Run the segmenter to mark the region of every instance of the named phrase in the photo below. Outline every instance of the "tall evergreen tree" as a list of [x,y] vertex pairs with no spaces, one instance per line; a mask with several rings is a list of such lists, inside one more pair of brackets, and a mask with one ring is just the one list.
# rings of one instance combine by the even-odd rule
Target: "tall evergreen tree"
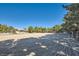
[[69,11],[68,12],[64,17],[64,19],[65,23],[62,25],[64,30],[68,31],[70,34],[72,32],[73,33],[73,37],[76,38],[76,35],[79,30],[79,4],[77,3],[73,3],[75,4],[72,4],[64,6],[65,9]]

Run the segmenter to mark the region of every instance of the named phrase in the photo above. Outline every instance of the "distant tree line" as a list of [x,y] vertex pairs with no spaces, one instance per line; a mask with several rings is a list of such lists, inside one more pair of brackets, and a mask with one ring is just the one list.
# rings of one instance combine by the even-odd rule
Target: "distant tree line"
[[28,32],[31,33],[35,32],[38,33],[44,33],[48,32],[46,33],[56,32],[61,31],[59,30],[63,27],[60,25],[56,25],[53,27],[48,28],[44,27],[35,27],[29,26],[28,28]]
[[46,33],[59,32],[61,30],[62,26],[60,25],[56,25],[52,27],[48,28],[42,27],[34,27],[30,26],[27,28],[29,30],[26,30],[26,28],[23,29],[25,30],[21,30],[14,28],[14,27],[2,24],[0,24],[0,33],[16,33],[16,31],[23,32],[35,33],[33,32],[38,33]]

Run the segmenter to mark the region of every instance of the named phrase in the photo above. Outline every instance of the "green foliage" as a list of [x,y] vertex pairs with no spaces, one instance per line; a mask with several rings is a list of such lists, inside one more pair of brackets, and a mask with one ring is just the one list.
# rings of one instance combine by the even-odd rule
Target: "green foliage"
[[5,25],[0,24],[0,32],[3,33],[9,33],[7,32],[11,33],[15,33],[16,29],[14,27]]
[[49,33],[53,32],[57,32],[62,28],[61,25],[56,25],[56,26],[48,28],[42,27],[35,27],[29,26],[28,29],[29,34],[30,33],[35,33],[33,32],[40,33],[47,33],[51,32]]
[[[78,32],[79,30],[79,3],[75,3],[73,4],[72,4],[64,6],[65,9],[69,11],[68,12],[64,17],[64,22],[66,22],[62,24],[63,29],[69,33],[70,33],[70,36],[72,33],[73,37],[74,38],[79,40],[79,36],[78,38],[79,34]],[[78,36],[77,37],[77,35],[78,35]]]
[[55,25],[53,28],[53,30],[57,32],[61,30],[62,26],[60,25]]
[[[30,26],[29,25],[28,30],[26,29],[25,27],[23,31],[27,32],[27,31],[30,33],[36,33],[34,32],[39,33],[46,33],[51,32],[49,33],[60,30],[61,26],[60,25],[56,25],[56,26],[48,28],[44,27],[36,27],[38,26],[34,27]],[[17,33],[15,32],[20,30],[13,28],[15,27],[4,25],[0,24],[0,33]]]
[[33,27],[31,26],[28,27],[28,32],[31,33],[33,32]]
[[62,24],[64,30],[71,31],[79,30],[79,4],[77,2],[76,4],[72,4],[64,6],[65,9],[69,11],[68,12],[64,17],[64,22],[66,23]]

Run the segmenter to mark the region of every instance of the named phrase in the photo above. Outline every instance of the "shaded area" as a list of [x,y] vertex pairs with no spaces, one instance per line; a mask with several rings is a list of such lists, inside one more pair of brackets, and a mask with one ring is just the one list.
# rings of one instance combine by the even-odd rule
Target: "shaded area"
[[15,41],[12,39],[13,40],[9,40],[1,41],[0,44],[0,55],[3,56],[78,56],[79,54],[79,42],[73,39],[74,38],[69,38],[71,37],[67,34],[65,33],[59,33],[55,34],[51,34],[37,38],[32,38],[34,37],[29,38],[25,38]]

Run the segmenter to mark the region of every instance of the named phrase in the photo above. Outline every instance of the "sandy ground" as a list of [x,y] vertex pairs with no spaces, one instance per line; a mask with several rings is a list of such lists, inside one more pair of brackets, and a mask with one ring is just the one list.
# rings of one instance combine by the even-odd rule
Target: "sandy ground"
[[55,33],[57,34],[53,33],[55,34],[51,33],[23,33],[19,34],[6,34],[8,35],[4,34],[0,34],[0,56],[79,56],[79,41],[75,40],[74,38],[70,38],[69,34],[61,33]]
[[12,40],[17,40],[25,38],[30,38],[31,37],[38,38],[49,34],[53,34],[51,33],[25,33],[13,34],[9,34],[3,33],[5,34],[0,34],[0,41],[9,40],[14,39]]

